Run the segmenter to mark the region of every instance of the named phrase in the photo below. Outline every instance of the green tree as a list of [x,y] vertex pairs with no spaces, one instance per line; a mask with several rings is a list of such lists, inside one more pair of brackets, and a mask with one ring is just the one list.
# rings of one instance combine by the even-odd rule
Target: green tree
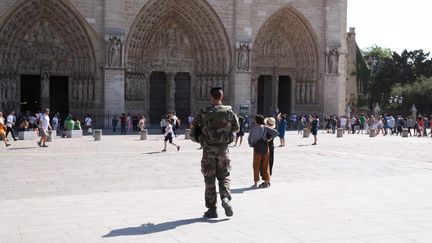
[[411,83],[405,84],[398,83],[394,85],[391,90],[391,95],[396,96],[396,95],[404,97],[403,110],[407,111],[411,108],[412,104],[415,104],[418,110],[423,113],[430,113],[432,110],[432,77],[426,78],[428,77],[420,77],[415,81]]

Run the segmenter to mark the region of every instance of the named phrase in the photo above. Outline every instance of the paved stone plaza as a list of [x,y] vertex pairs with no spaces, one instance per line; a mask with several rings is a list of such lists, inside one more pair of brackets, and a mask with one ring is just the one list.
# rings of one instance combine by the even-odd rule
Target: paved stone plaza
[[201,218],[204,208],[204,185],[200,170],[200,160],[201,152],[196,144],[178,137],[177,141],[182,147],[179,153],[169,146],[167,153],[158,153],[162,148],[161,136],[151,135],[147,141],[140,141],[138,136],[104,136],[102,141],[96,142],[89,137],[73,139],[55,139],[47,149],[38,148],[35,141],[17,141],[8,149],[0,146],[0,242],[233,242],[378,242],[432,242],[432,160],[430,151],[432,139],[420,138],[404,138],[392,136],[371,138],[365,135],[347,135],[338,139],[335,135],[319,134],[319,146],[309,146],[313,138],[303,139],[295,131],[287,134],[287,147],[275,149],[276,156],[271,188],[250,190],[252,183],[252,152],[245,142],[241,148],[231,148],[232,166],[232,185],[234,214],[233,218],[226,218],[220,209],[218,220],[208,220]]

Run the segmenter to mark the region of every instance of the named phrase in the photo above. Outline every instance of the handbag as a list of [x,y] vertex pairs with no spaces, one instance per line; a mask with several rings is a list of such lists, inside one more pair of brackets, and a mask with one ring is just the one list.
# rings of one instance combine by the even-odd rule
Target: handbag
[[266,137],[264,135],[266,134],[266,130],[264,127],[264,130],[261,136],[260,140],[257,141],[254,146],[254,152],[261,155],[265,155],[267,153],[268,149],[268,143]]

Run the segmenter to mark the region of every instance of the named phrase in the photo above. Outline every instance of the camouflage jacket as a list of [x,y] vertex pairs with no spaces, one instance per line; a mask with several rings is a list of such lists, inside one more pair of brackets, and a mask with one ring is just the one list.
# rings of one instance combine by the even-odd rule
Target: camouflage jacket
[[199,141],[202,146],[217,145],[226,145],[232,142],[234,137],[233,133],[239,130],[239,125],[237,117],[232,110],[231,106],[216,105],[218,106],[210,106],[200,110],[198,114],[194,119],[192,123],[192,127],[201,127],[201,133]]

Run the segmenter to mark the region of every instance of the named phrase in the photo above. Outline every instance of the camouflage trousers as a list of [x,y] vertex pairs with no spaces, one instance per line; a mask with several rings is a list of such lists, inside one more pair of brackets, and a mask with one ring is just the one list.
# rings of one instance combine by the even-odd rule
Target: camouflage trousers
[[204,147],[202,160],[201,161],[201,171],[204,177],[205,185],[205,204],[207,208],[215,209],[217,201],[216,185],[215,185],[217,178],[219,186],[219,191],[221,199],[227,198],[231,201],[230,185],[230,181],[229,177],[231,168],[229,156],[228,146],[222,145],[212,146]]

